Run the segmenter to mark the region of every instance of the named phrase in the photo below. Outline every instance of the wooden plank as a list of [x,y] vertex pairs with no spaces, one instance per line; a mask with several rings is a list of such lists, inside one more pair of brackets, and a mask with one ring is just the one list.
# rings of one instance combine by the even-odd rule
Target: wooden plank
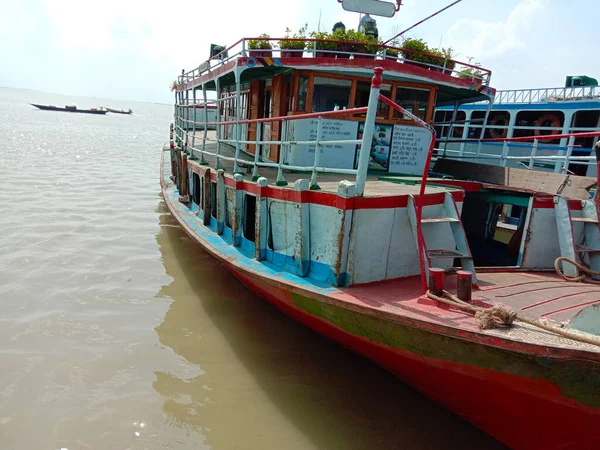
[[[565,179],[565,175],[549,172],[534,171],[468,162],[449,159],[439,159],[433,168],[435,172],[441,173],[468,180],[474,180],[534,191],[555,194]],[[596,185],[596,181],[593,177],[571,176],[571,185],[564,188],[562,195],[569,198],[589,199],[588,189]]]

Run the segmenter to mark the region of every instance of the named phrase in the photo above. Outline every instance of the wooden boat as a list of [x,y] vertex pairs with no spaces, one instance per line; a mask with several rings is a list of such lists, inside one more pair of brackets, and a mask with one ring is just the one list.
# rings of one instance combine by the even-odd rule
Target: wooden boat
[[[554,194],[565,178],[557,174],[490,166],[438,158],[434,173],[455,175],[428,179],[435,138],[432,122],[434,109],[451,103],[490,100],[496,91],[489,84],[489,70],[477,84],[425,67],[377,57],[349,58],[316,51],[302,57],[248,56],[248,39],[242,39],[221,58],[215,57],[179,77],[170,143],[162,152],[161,186],[165,203],[186,232],[246,286],[294,319],[370,359],[514,449],[600,449],[600,286],[568,278],[600,268],[600,233],[596,203],[589,199],[590,178],[573,176],[560,195]],[[507,243],[494,239],[500,204],[522,207],[524,222]],[[217,104],[216,121],[208,122],[208,104]],[[495,183],[477,179],[499,169]],[[207,101],[207,91],[213,91],[217,100]],[[208,132],[208,124],[216,126],[216,136]],[[568,265],[563,257],[585,265]]]
[[73,105],[67,105],[64,107],[58,107],[49,105],[30,104],[37,108],[42,110],[53,111],[57,111],[78,113],[93,114],[98,114],[103,115],[107,113],[107,110],[93,108],[87,109],[79,109]]
[[108,107],[105,107],[106,111],[111,112],[109,113],[122,114],[128,115],[132,114],[132,110],[131,109],[125,110],[119,110]]

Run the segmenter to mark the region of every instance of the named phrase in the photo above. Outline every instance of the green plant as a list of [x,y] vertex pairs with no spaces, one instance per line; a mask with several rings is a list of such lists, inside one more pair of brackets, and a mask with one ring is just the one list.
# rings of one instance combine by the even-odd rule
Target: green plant
[[438,66],[443,66],[444,58],[442,52],[437,49],[427,48],[426,53],[428,54],[423,56],[424,62],[432,66],[437,66],[435,67],[430,67],[430,69],[437,69]]
[[402,48],[400,51],[404,59],[417,62],[428,62],[428,57],[422,54],[428,51],[428,47],[426,43],[421,39],[416,39],[413,38],[404,40],[402,44]]
[[[460,78],[465,79],[481,77],[485,74],[480,70],[481,64],[477,62],[471,64],[476,67],[463,66],[457,76]],[[470,65],[473,58],[469,56],[468,61]]]
[[293,49],[297,50],[304,49],[306,45],[306,41],[305,40],[306,36],[307,24],[305,24],[304,27],[300,28],[299,31],[292,36],[290,36],[291,30],[287,26],[285,32],[285,38],[288,39],[291,37],[295,39],[303,39],[296,41],[291,41],[285,40],[279,41],[279,47],[282,49]]
[[[333,42],[322,41],[325,40],[344,40],[338,38],[341,33],[343,36],[343,30],[336,30],[336,32],[331,34],[324,32],[310,32],[310,38],[317,39],[316,44],[316,50],[325,50],[334,51],[340,49],[340,44]],[[315,43],[314,41],[308,41],[306,44],[306,50],[312,50]]]
[[273,48],[269,40],[270,36],[268,34],[264,33],[258,37],[263,39],[250,40],[248,44],[248,48],[251,49],[269,49]]

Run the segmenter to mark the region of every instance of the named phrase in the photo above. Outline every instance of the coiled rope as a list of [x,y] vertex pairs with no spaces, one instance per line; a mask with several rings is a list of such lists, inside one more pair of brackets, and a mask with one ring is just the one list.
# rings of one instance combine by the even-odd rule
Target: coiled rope
[[[596,271],[588,268],[569,258],[565,257],[560,257],[555,260],[554,265],[555,270],[558,275],[563,279],[567,281],[574,282],[581,282],[585,280],[586,283],[595,284],[600,284],[600,280],[595,280],[591,279],[587,280],[585,279],[594,275],[600,275],[600,271]],[[580,271],[585,273],[576,277],[571,277],[564,274],[561,270],[559,264],[562,260],[569,263],[576,267]]]
[[465,302],[447,291],[442,290],[444,297],[438,296],[428,290],[426,294],[431,299],[474,313],[480,329],[489,329],[512,326],[514,321],[520,321],[573,340],[593,345],[600,346],[600,337],[587,333],[580,332],[576,333],[562,328],[546,324],[536,319],[532,319],[518,314],[516,311],[510,310],[501,305],[496,305],[489,307],[482,307],[473,305]]

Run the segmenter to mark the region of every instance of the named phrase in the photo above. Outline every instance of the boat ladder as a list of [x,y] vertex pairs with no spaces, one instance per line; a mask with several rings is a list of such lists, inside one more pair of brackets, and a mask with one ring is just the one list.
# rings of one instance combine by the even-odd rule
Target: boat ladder
[[[467,240],[458,209],[454,198],[450,192],[445,192],[443,207],[443,215],[436,217],[423,217],[422,211],[421,224],[423,232],[423,249],[425,264],[426,276],[429,277],[429,270],[432,266],[431,259],[461,259],[462,270],[471,271],[473,279],[473,285],[477,283],[475,268],[471,252]],[[435,239],[439,241],[439,235],[444,236],[447,231],[447,224],[449,224],[453,238],[454,250],[440,249],[428,249],[427,240]],[[416,201],[413,195],[409,196],[408,211],[409,219],[415,241],[418,249],[419,245],[417,235],[417,218]]]
[[[600,271],[600,232],[598,216],[596,206],[592,200],[581,200],[582,216],[575,216],[572,214],[573,210],[569,208],[569,203],[565,197],[558,195],[554,195],[554,205],[560,251],[560,255],[582,264],[587,254],[589,266],[592,270]],[[563,273],[568,276],[573,277],[579,276],[579,272],[577,268],[571,264],[563,264]]]

